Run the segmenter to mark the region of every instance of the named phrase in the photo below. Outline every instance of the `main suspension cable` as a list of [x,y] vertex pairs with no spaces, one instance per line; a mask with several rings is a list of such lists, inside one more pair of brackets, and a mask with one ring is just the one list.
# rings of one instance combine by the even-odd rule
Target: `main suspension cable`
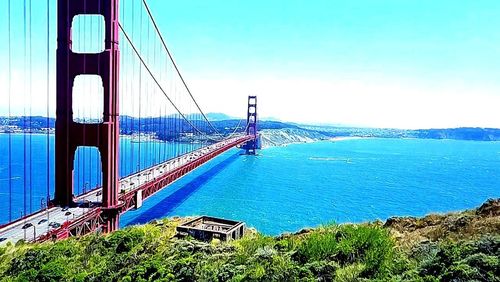
[[[235,135],[237,130],[239,129],[241,124],[244,119],[240,119],[237,125],[232,133],[227,136],[227,139],[229,139],[234,135]],[[248,127],[248,123],[247,125],[246,127]],[[246,128],[245,129],[246,132]]]
[[209,125],[215,132],[215,133],[220,134],[219,132],[213,125],[202,110],[192,94],[188,86],[180,72],[171,54],[159,29],[146,1],[147,0],[142,1],[154,27],[161,41],[163,46],[169,57],[180,79],[194,103]]
[[171,104],[174,108],[185,121],[194,129],[201,134],[206,135],[208,140],[209,139],[213,141],[221,141],[210,137],[205,133],[198,129],[180,110],[171,99],[167,94],[150,69],[140,54],[121,24],[122,23],[118,23],[120,29],[129,43],[142,64],[156,84],[160,90]]

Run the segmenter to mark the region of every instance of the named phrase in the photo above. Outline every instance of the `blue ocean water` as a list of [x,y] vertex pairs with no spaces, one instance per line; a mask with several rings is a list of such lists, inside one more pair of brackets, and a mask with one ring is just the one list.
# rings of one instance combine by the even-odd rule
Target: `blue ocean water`
[[[479,205],[490,197],[500,197],[500,142],[483,142],[444,140],[400,139],[354,139],[333,142],[329,141],[269,148],[260,151],[258,156],[240,155],[241,151],[236,149],[230,150],[181,179],[147,200],[141,209],[125,213],[121,218],[121,226],[147,222],[153,219],[169,216],[211,215],[241,220],[267,234],[274,234],[332,222],[356,222],[385,218],[395,215],[423,215],[430,212],[443,212],[471,208]],[[24,135],[11,135],[12,143],[13,214],[17,217],[23,212],[25,198],[28,212],[39,208],[46,194],[48,181],[49,192],[53,196],[53,136],[32,135],[32,155],[26,155],[32,169],[24,169],[24,139]],[[151,142],[142,146],[140,167],[145,167],[159,158],[166,158],[193,149],[193,145],[176,146],[167,143]],[[75,164],[88,167],[85,172],[75,173],[75,194],[82,193],[87,182],[89,187],[99,184],[98,176],[93,177],[91,172],[97,169],[97,152],[81,151],[80,156],[87,154],[87,163],[82,165],[77,152]],[[3,210],[8,209],[8,136],[0,133],[0,202]],[[121,138],[122,159],[120,163],[121,175],[125,175],[136,169],[139,153],[138,144],[127,138]],[[8,212],[1,212],[0,223],[8,221]],[[49,162],[47,166],[47,140],[49,145]]]
[[329,223],[358,222],[386,218],[396,215],[409,215],[420,216],[430,212],[445,212],[476,207],[490,197],[500,197],[500,142],[484,142],[445,140],[399,139],[354,139],[333,142],[329,141],[269,148],[261,150],[259,156],[245,156],[235,149],[228,152],[183,178],[146,201],[141,209],[128,212],[121,217],[121,226],[148,222],[153,219],[169,216],[209,215],[242,220],[264,233],[273,235],[306,227]]

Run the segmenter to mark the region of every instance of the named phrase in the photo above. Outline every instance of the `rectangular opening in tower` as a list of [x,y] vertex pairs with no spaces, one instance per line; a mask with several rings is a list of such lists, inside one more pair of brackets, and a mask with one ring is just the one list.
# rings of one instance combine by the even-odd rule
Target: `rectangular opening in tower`
[[71,29],[72,37],[72,46],[71,48],[74,53],[82,53],[91,54],[100,53],[105,50],[105,20],[102,15],[86,14],[81,14],[83,15],[78,15],[73,18]]
[[74,122],[85,123],[101,123],[103,120],[103,113],[104,93],[102,80],[100,76],[96,75],[79,75],[75,77],[73,88],[73,97],[72,101],[73,119]]
[[73,177],[74,181],[73,194],[77,196],[98,188],[102,186],[102,168],[101,157],[98,148],[89,146],[79,146],[75,152]]

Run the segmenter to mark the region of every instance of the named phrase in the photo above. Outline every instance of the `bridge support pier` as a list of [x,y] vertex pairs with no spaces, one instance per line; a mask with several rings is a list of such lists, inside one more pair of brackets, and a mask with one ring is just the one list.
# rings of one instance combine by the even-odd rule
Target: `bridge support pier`
[[[118,45],[119,31],[118,22],[119,0],[57,0],[57,44],[56,97],[55,168],[55,193],[54,204],[65,206],[73,205],[73,176],[75,152],[79,146],[90,146],[97,147],[100,153],[102,165],[102,204],[103,216],[107,223],[104,227],[105,231],[111,231],[118,228],[119,205],[117,196],[118,186],[119,111],[118,106],[119,50]],[[73,117],[73,89],[74,81],[77,75],[97,75],[101,78],[103,86],[103,115],[101,123],[93,124],[74,122]],[[75,53],[72,49],[72,24],[74,17],[80,15],[102,15],[105,22],[105,30],[104,51],[97,53]]]

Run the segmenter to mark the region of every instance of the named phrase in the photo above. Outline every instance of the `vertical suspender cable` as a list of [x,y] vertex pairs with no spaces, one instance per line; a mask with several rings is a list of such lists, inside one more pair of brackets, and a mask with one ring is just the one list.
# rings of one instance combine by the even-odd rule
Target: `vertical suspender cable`
[[[149,149],[147,151],[147,155],[146,159],[149,159],[149,165],[155,164],[154,163],[154,158],[148,157],[150,156],[154,156],[154,149],[151,137],[152,132],[153,120],[154,116],[152,111],[151,94],[151,88],[150,79],[148,79],[147,82],[147,91],[146,99],[147,99],[146,103],[148,107],[148,113],[150,117],[148,118],[150,119],[148,133],[148,145]],[[147,46],[146,44],[147,53],[148,59],[150,55],[150,29],[148,24],[147,29]]]
[[[155,130],[156,134],[158,149],[158,153],[157,157],[158,163],[160,163],[164,160],[161,159],[161,150],[163,146],[163,142],[161,142],[160,137],[162,136],[161,132],[163,116],[162,118],[162,106],[159,102],[158,104],[159,108],[159,114],[157,122],[157,129]],[[158,62],[156,56],[156,43],[153,47],[153,61],[154,61],[157,66]],[[156,88],[154,88],[154,89],[153,98],[154,96],[153,102],[156,97]],[[162,81],[162,77],[161,66],[160,69],[160,81]]]
[[[27,198],[26,200],[27,194],[27,164],[26,166],[27,161],[26,148],[27,143],[26,134],[26,95],[27,89],[26,84],[26,80],[24,80],[23,97],[23,145],[24,143],[23,150],[23,154],[24,158],[23,165],[24,163],[23,169],[24,173],[23,178],[24,193],[23,194],[23,216],[27,216]],[[24,77],[26,77],[27,67],[26,56],[27,58],[27,17],[26,13],[27,13],[26,0],[24,0],[23,13],[23,20],[24,26],[23,24],[24,46]],[[26,231],[25,234],[26,236]]]
[[[124,94],[125,96],[121,95],[125,105],[129,105],[131,111],[127,115],[125,128],[129,138],[131,138],[131,124],[132,112],[133,106],[131,100],[129,100],[129,92],[132,92],[132,80],[133,74],[131,70],[133,66],[130,54],[128,56],[124,55],[123,60],[127,59],[127,68],[125,68],[126,72],[126,76],[125,77],[127,80],[125,84],[127,87]],[[128,139],[127,142],[124,142],[124,148],[127,148],[127,158],[124,165],[126,166],[126,174],[123,176],[131,174],[130,166],[131,160],[132,162],[131,155],[131,149],[132,145],[131,143],[131,139]],[[123,17],[126,22],[126,11],[131,10],[124,8]],[[125,50],[124,51],[129,49],[125,45],[121,48]],[[125,154],[122,154],[122,157],[125,157]]]
[[[142,86],[142,64],[139,64],[139,90],[138,95],[139,95],[138,99],[139,111],[139,151],[138,155],[139,157],[139,167],[138,171],[142,169],[141,162],[141,133],[142,120],[141,119],[141,110],[142,104],[141,106]],[[142,32],[143,34],[142,25],[143,21],[142,20],[142,13],[140,13],[139,22],[140,20],[139,29],[139,48],[142,48]]]
[[33,166],[32,145],[32,30],[32,0],[29,0],[29,100],[30,98],[29,105],[29,128],[30,126],[29,135],[29,180],[30,178],[29,187],[30,201],[29,206],[29,210],[31,214],[33,210],[33,171],[32,164]]
[[[130,126],[131,140],[132,142],[135,134],[135,128],[137,124],[135,113],[135,106],[134,95],[136,87],[136,83],[132,77],[136,78],[136,67],[134,57],[130,55],[130,60],[132,68],[131,69],[130,84],[129,103],[131,106],[131,122]],[[131,142],[130,145],[130,152],[131,159],[129,163],[130,171],[131,175],[134,172],[136,167],[134,158],[135,152],[135,143]],[[135,33],[135,15],[134,11],[135,1],[132,1],[132,9],[129,9],[132,18],[131,23],[133,36]]]
[[[76,159],[72,161],[76,163],[75,168],[77,167],[76,177],[78,186],[79,189],[80,184],[84,181],[85,177],[86,155],[87,152],[86,147],[76,148]],[[75,46],[80,50],[85,50],[86,47],[85,42],[86,41],[85,34],[85,25],[86,17],[84,17],[84,22],[80,21],[78,27],[78,46]],[[80,104],[77,108],[76,121],[86,123],[85,107],[82,108],[83,104],[80,99]],[[82,90],[80,91],[88,91],[88,86],[86,77],[80,77],[83,81],[84,85],[81,86]],[[86,63],[86,59],[84,56],[84,70]],[[83,135],[85,135],[85,129],[83,129]],[[86,4],[84,2],[84,7]]]
[[[95,160],[96,164],[96,169],[92,170],[96,172],[96,185],[102,189],[103,183],[103,176],[102,172],[103,170],[102,162],[102,157],[99,149],[93,151],[97,153],[95,154],[96,158]],[[99,38],[99,41],[95,40],[96,36],[93,35],[92,37],[95,41],[97,45],[102,44],[101,38],[105,38],[106,37],[105,32],[103,36],[103,27],[105,30],[105,26],[103,26],[103,21],[99,20],[98,23],[98,27],[97,38]],[[102,89],[103,95],[100,99],[101,99],[100,103],[104,104],[104,89]],[[100,14],[101,12],[101,1],[98,1],[98,8]],[[104,115],[103,117],[104,109],[103,105],[103,112],[101,115],[100,120],[104,121]],[[100,140],[99,131],[96,136],[97,142]],[[100,59],[98,62],[98,70],[100,74]],[[102,49],[104,50],[106,49],[105,42]],[[105,39],[104,42],[107,40]]]
[[[123,75],[124,73],[122,71],[121,76],[122,74],[122,79],[120,79],[120,86],[119,93],[122,94],[123,92],[125,83],[124,82]],[[120,165],[119,172],[123,174],[124,168],[123,166],[124,162],[123,154],[120,158]],[[125,125],[127,123],[121,117],[123,116],[121,115],[120,114],[119,121],[121,126]],[[123,12],[124,10],[124,3],[122,2],[120,14],[121,15],[123,21],[124,16]],[[120,57],[120,65],[123,66],[124,55],[122,49],[122,54]],[[120,103],[120,111],[123,111],[123,106],[124,104],[123,99],[119,99]],[[119,146],[119,150],[122,151],[122,148],[120,148],[121,144],[120,142],[118,145]],[[123,134],[120,131],[119,134]],[[121,175],[119,175],[119,178],[121,178]]]
[[[150,142],[149,131],[148,127],[150,126],[150,118],[147,116],[151,114],[150,110],[149,99],[149,80],[145,80],[144,83],[144,97],[145,95],[143,102],[145,105],[145,128],[144,133],[146,134],[144,142],[145,142],[145,148],[144,153],[145,151],[143,169],[147,167],[149,164],[150,160],[149,156],[150,150]],[[149,32],[147,32],[145,41],[146,45],[145,50],[146,55],[149,59],[149,50],[148,46],[149,42]],[[141,27],[142,25],[142,19],[141,21]],[[141,19],[142,17],[142,12],[141,14]],[[144,33],[144,31],[140,33]],[[141,43],[141,47],[142,49],[142,45]]]
[[[49,130],[50,126],[49,124],[50,120],[49,115],[50,109],[49,111],[50,105],[50,78],[49,74],[50,68],[50,57],[49,59],[50,51],[50,39],[49,41],[50,35],[50,0],[46,0],[46,6],[47,10],[46,15],[47,20],[46,33],[47,40],[46,51],[46,98],[47,102],[46,113],[46,129],[47,133],[46,140],[46,156],[47,172],[46,179],[47,183],[45,203],[47,210],[49,206],[50,194],[50,139]],[[49,213],[46,214],[49,216]]]
[[[135,1],[132,1],[132,7],[131,11],[132,15],[131,25],[132,29],[132,37],[134,37],[135,31]],[[137,166],[135,165],[134,158],[134,149],[135,143],[131,142],[131,162],[130,160],[131,168],[131,173],[135,171]],[[134,91],[136,88],[136,84],[132,84],[133,79],[130,79],[132,88],[131,89],[130,98],[130,102],[133,106],[134,102],[134,93],[138,92]],[[132,141],[134,141],[135,129],[135,125],[137,122],[135,121],[135,117],[132,117],[133,124],[132,125],[132,129],[131,131],[132,137],[131,141]],[[133,71],[133,77],[136,77],[135,73],[136,69],[134,60],[131,57],[131,61],[133,65],[132,73]],[[133,107],[132,110],[132,115],[135,115],[135,107]]]
[[11,120],[11,0],[8,0],[8,70],[9,68],[8,75],[8,113],[9,117],[8,122],[9,127],[8,132],[8,161],[9,165],[8,169],[9,187],[9,222],[13,221],[12,220],[12,143],[11,128],[10,130]]
[[[95,149],[89,148],[87,147],[86,149],[89,153],[88,165],[87,166],[89,171],[88,174],[89,179],[83,181],[84,187],[87,182],[89,187],[93,187],[92,189],[96,188],[101,187],[100,182],[102,171],[100,167],[100,161],[101,156],[99,148]],[[96,47],[101,47],[97,45],[102,42],[96,40],[96,36],[100,40],[102,31],[102,21],[99,20],[97,24],[98,30],[97,34],[94,34],[93,25],[93,17],[90,20],[89,47],[89,51],[94,47],[93,42],[96,42]],[[97,84],[95,90],[90,82],[92,81],[87,80],[89,85],[90,93],[92,95],[91,102],[97,96],[98,100],[100,97],[93,91],[99,90]],[[98,60],[97,65],[97,72],[100,73],[100,60]],[[101,1],[98,1],[98,12],[101,13]],[[96,144],[99,144],[99,130],[96,135]],[[91,109],[89,108],[88,114],[92,118],[93,114]],[[104,94],[103,93],[102,99],[97,102],[103,104]],[[103,116],[99,116],[97,122],[101,122],[101,118],[103,121]],[[95,173],[95,179],[93,182],[93,176]],[[86,23],[84,26],[84,30],[86,30]],[[88,33],[84,31],[85,35]],[[87,40],[83,43],[85,44]]]
[[[86,183],[93,189],[99,186],[96,180],[95,185],[94,184],[93,177],[94,173],[101,173],[97,172],[98,166],[94,170],[93,163],[94,155],[92,149],[86,146],[81,147],[83,151],[82,170],[82,177],[80,187],[85,187]],[[84,51],[88,54],[87,50],[92,50],[93,46],[92,41],[94,37],[92,26],[93,19],[90,19],[90,32],[87,32],[87,23],[90,17],[84,17],[83,26],[83,42],[81,42]],[[93,118],[92,111],[82,99],[80,99],[83,107],[83,111],[84,123],[95,122],[91,120]],[[89,101],[94,101],[94,95],[91,80],[89,77],[85,77],[84,81],[85,85],[84,84],[86,95],[89,95]],[[86,131],[84,126],[83,133],[83,139],[86,135]],[[86,2],[85,1],[84,6],[85,14],[87,11]],[[86,66],[86,57],[84,57],[84,69]],[[98,60],[98,68],[97,72],[99,73],[99,68],[100,60]],[[100,13],[100,5],[98,9]],[[102,101],[98,101],[98,103],[102,103]],[[87,36],[90,38],[87,40]]]
[[[176,141],[174,144],[174,156],[176,157],[178,156],[178,152],[180,139],[181,131],[179,127],[180,114],[178,113],[177,112],[176,117],[174,120],[175,126]],[[176,87],[174,79],[174,77],[172,77],[172,80],[174,92],[174,100],[177,105],[178,103]]]
[[[81,171],[81,179],[78,180],[78,186],[74,188],[77,195],[83,185],[84,187],[87,180],[92,188],[92,152],[87,146],[83,146],[79,149],[77,148],[80,157],[80,151],[84,151],[82,153],[83,157],[81,161],[82,166],[79,166],[79,176]],[[79,45],[81,45],[81,49],[85,54],[87,50],[87,25],[88,17],[83,17],[83,24],[79,24],[79,35],[80,39]],[[83,93],[82,98],[88,95],[90,101],[93,101],[93,95],[92,90],[90,85],[90,81],[87,76],[83,76],[82,79],[84,83],[83,88],[85,92]],[[83,107],[82,112],[83,119],[83,123],[89,122],[88,117],[88,113],[86,104],[83,99],[79,99],[79,103],[81,103],[79,107]],[[86,56],[83,57],[84,63],[83,62],[84,74],[86,71]],[[85,139],[86,133],[86,129],[87,128],[83,127],[83,139]],[[86,2],[84,2],[84,12],[87,13],[86,6]],[[90,35],[89,42],[92,38],[92,34]],[[89,49],[91,50],[92,44],[88,44],[90,45]],[[92,117],[91,113],[89,117]],[[86,157],[88,152],[88,158]],[[89,166],[89,169],[86,168]],[[90,29],[91,33],[92,29]]]
[[[172,154],[173,148],[173,143],[174,129],[172,121],[173,116],[174,115],[169,113],[168,118],[168,128],[167,130],[169,138],[168,153],[168,158],[172,160],[173,152]],[[168,60],[165,60],[166,80],[167,85],[170,91],[170,95],[172,92],[172,84],[169,80],[169,75],[170,73],[168,69]]]
[[[74,168],[76,171],[76,179],[78,184],[81,180],[82,178],[81,174],[81,171],[83,171],[82,166],[82,162],[84,166],[84,164],[82,156],[82,150],[77,148],[76,152],[75,153],[75,158],[73,162],[74,164]],[[82,40],[82,34],[83,34],[81,30],[82,28],[80,23],[78,26],[78,44],[76,47],[74,42],[72,48],[78,48],[78,50],[81,50],[82,46],[81,45],[84,40]],[[76,108],[76,119],[74,115],[72,120],[75,120],[81,123],[80,119],[82,118],[82,114],[80,113],[81,109],[81,105]],[[83,150],[83,157],[85,157],[85,150]],[[72,114],[75,115],[75,113]]]

